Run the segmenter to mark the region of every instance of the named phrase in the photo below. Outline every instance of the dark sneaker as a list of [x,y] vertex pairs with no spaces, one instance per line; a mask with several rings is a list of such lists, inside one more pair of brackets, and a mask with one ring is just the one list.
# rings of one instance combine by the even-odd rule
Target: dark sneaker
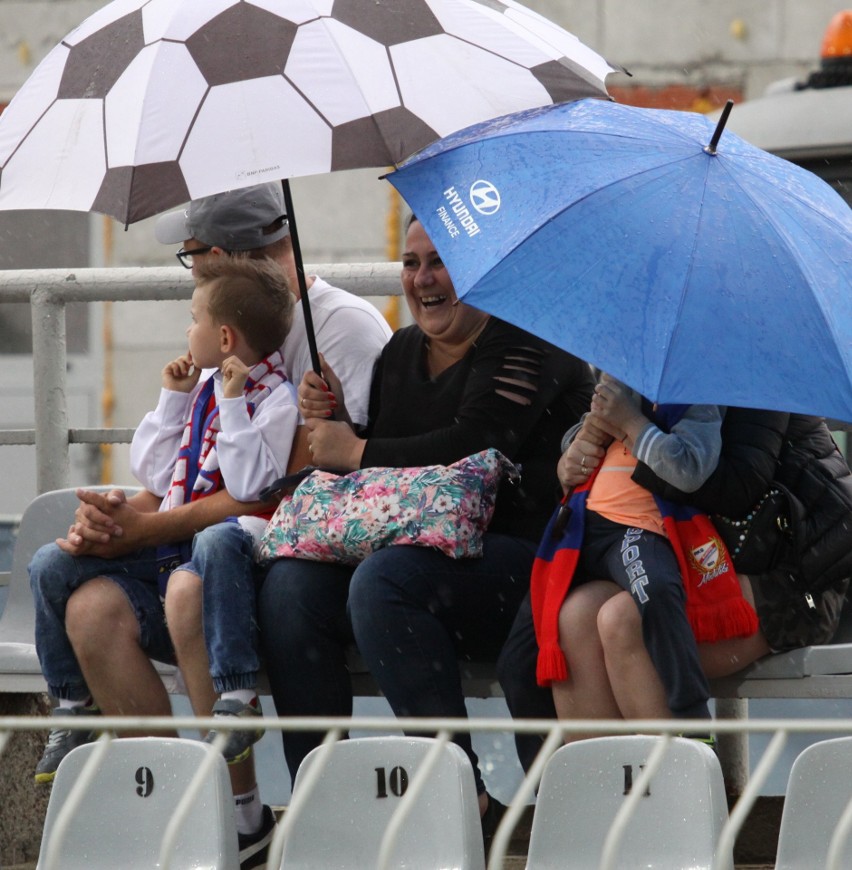
[[238,839],[240,870],[258,870],[266,867],[270,843],[273,839],[276,823],[275,817],[269,805],[264,805],[261,826],[258,832],[251,834],[238,834]]
[[[96,731],[76,730],[60,727],[56,727],[51,730],[42,756],[37,765],[34,779],[38,783],[50,783],[54,780],[57,768],[66,755],[75,748],[95,740],[98,735]],[[59,720],[70,717],[99,715],[100,711],[96,706],[88,706],[68,708],[59,706],[53,709],[52,716]]]
[[[222,752],[228,764],[235,764],[246,760],[251,753],[253,744],[260,740],[264,733],[263,729],[255,730],[236,730],[230,732]],[[212,712],[214,718],[220,718],[225,719],[230,717],[262,719],[262,712],[259,704],[246,704],[234,699],[220,699],[214,705]],[[214,740],[217,734],[217,730],[211,730],[205,738],[205,742],[210,743]]]
[[496,800],[493,796],[489,795],[489,799],[488,806],[485,813],[481,818],[485,856],[487,862],[494,835],[507,809],[507,807]]

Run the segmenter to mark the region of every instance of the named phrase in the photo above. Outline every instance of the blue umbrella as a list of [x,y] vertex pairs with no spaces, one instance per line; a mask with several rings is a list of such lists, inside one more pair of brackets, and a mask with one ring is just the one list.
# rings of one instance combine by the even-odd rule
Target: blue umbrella
[[852,211],[835,191],[817,176],[749,144],[699,114],[628,107],[593,99],[514,114],[473,126],[433,143],[387,177],[418,215],[449,270],[460,298],[574,353],[657,401],[718,404],[795,411],[852,420]]

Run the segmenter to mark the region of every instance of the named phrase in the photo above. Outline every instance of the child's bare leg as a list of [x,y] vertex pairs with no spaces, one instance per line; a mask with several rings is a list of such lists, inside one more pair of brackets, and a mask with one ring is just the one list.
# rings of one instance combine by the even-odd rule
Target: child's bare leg
[[[621,591],[617,585],[609,581],[591,581],[571,590],[560,610],[559,619],[560,642],[568,664],[569,679],[553,684],[552,689],[557,714],[560,719],[580,720],[597,719],[620,719],[622,716],[611,687],[602,645],[597,626],[599,612],[604,604]],[[566,736],[566,742],[599,735],[591,733],[580,733]]]
[[[177,658],[195,716],[210,717],[217,696],[209,671],[209,660],[204,639],[202,612],[202,580],[197,574],[187,571],[176,571],[170,576],[166,596],[166,616]],[[253,755],[244,761],[227,766],[234,795],[241,795],[252,791],[257,783]]]
[[605,602],[598,612],[597,626],[603,649],[609,683],[622,716],[626,719],[669,719],[672,715],[666,701],[666,694],[643,640],[641,616],[629,592],[620,591]]
[[189,571],[176,571],[170,576],[167,588],[165,607],[166,618],[178,662],[195,716],[209,717],[217,697],[209,671],[209,661],[204,639],[202,615],[202,581],[198,575]]

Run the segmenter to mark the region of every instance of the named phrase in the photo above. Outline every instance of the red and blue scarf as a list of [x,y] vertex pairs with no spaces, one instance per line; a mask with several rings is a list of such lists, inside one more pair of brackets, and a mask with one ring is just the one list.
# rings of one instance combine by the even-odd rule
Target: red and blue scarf
[[[190,501],[196,500],[224,488],[216,447],[217,436],[221,428],[219,410],[214,391],[214,377],[210,377],[203,385],[195,399],[184,430],[169,490],[166,494],[161,510],[168,510]],[[280,351],[276,351],[251,368],[244,390],[249,416],[253,416],[257,407],[271,392],[274,388],[287,381],[283,366],[283,358]]]
[[[667,535],[677,558],[686,594],[686,612],[697,641],[701,643],[750,635],[758,630],[756,612],[744,598],[729,553],[708,516],[692,508],[675,504],[655,495]],[[536,681],[543,686],[568,679],[568,668],[559,640],[558,617],[560,609],[569,591],[578,562],[583,541],[586,500],[600,465],[585,483],[575,488],[569,498],[558,507],[547,526],[536,556],[531,577],[531,601],[539,653]],[[653,418],[656,423],[666,430],[678,420],[688,405],[657,406]]]
[[[216,439],[221,428],[219,410],[214,391],[214,376],[204,382],[193,403],[189,417],[184,429],[171,483],[160,509],[168,510],[213,494],[225,488],[216,450]],[[287,381],[281,351],[275,351],[251,368],[244,390],[249,416],[253,416],[259,404],[277,387]],[[177,544],[161,545],[158,549],[160,595],[164,596],[169,574],[178,566],[191,558],[191,540]],[[275,504],[259,512],[257,516],[269,519],[274,511]]]

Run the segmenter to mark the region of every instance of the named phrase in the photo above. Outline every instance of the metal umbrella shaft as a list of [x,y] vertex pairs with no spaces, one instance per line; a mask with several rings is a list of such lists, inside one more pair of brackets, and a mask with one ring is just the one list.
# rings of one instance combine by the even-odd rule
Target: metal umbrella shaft
[[292,197],[289,179],[282,179],[282,185],[286,212],[288,221],[297,277],[309,348],[313,370],[321,376],[321,369],[308,293],[294,207]]

